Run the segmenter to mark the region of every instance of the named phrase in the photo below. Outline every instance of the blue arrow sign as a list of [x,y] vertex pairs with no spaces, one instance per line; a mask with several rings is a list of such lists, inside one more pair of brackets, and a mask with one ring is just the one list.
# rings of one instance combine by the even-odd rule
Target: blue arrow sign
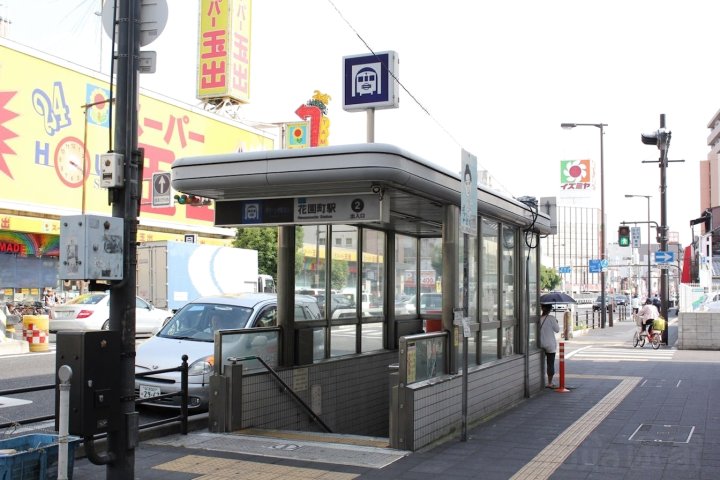
[[675,260],[675,252],[669,251],[664,251],[658,250],[660,251],[655,251],[655,264],[662,264],[673,263]]

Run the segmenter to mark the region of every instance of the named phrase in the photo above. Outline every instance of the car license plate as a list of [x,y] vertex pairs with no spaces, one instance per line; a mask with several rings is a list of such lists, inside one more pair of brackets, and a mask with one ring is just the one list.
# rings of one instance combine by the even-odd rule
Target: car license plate
[[140,398],[142,399],[155,397],[161,395],[161,389],[158,387],[144,385],[140,385],[139,394]]

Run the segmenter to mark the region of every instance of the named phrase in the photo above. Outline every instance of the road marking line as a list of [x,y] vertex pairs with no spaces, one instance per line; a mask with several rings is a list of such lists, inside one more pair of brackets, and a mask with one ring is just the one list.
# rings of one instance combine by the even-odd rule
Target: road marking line
[[614,379],[621,380],[620,384],[616,387],[580,418],[571,425],[511,478],[511,480],[544,480],[549,478],[564,462],[572,453],[592,432],[625,398],[638,384],[643,379],[639,377],[595,376],[593,375],[572,375],[577,378]]

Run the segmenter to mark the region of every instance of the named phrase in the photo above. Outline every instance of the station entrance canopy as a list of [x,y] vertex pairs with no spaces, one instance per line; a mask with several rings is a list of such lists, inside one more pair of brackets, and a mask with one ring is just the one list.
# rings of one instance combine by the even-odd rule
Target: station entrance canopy
[[[361,223],[405,234],[423,237],[440,237],[442,232],[443,206],[460,204],[461,180],[460,175],[438,166],[395,146],[386,144],[357,144],[303,149],[250,152],[180,158],[172,164],[172,186],[180,192],[216,200],[216,226],[284,225],[310,223]],[[550,225],[549,217],[532,211],[526,204],[479,185],[477,212],[523,228],[532,227],[539,234],[549,233]]]

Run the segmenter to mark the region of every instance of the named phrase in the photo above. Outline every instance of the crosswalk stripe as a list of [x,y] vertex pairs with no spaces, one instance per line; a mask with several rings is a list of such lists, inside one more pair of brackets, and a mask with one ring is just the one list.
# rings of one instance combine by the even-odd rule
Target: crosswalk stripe
[[569,357],[577,360],[600,361],[666,361],[673,360],[675,350],[666,350],[631,349],[626,347],[620,348],[598,348],[591,347],[572,352]]

